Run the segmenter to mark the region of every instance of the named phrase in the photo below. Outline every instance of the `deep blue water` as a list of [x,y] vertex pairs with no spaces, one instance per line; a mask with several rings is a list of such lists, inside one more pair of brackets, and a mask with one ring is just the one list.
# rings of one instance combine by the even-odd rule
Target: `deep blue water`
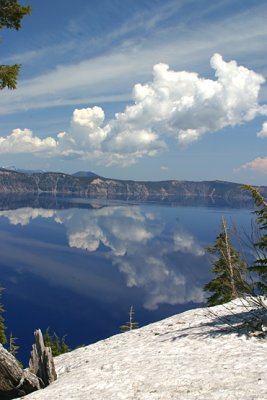
[[127,321],[130,305],[134,306],[136,319],[142,326],[188,309],[206,304],[202,288],[210,279],[210,262],[203,248],[213,243],[220,229],[220,220],[223,215],[229,224],[233,223],[241,229],[249,229],[253,216],[250,209],[238,209],[196,206],[178,206],[163,204],[137,204],[118,201],[111,202],[96,200],[68,199],[68,202],[47,198],[43,203],[30,201],[31,207],[24,203],[5,202],[0,213],[0,286],[5,287],[1,302],[5,305],[5,317],[9,332],[19,339],[17,343],[20,347],[19,358],[27,365],[35,328],[40,328],[44,331],[48,326],[60,336],[67,334],[66,341],[73,348],[81,344],[88,344],[120,332],[118,327]]

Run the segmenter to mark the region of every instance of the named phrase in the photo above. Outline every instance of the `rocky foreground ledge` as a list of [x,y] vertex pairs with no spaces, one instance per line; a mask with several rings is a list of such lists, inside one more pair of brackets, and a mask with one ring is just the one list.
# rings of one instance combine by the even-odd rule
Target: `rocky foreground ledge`
[[267,399],[267,339],[260,339],[256,337],[248,337],[245,330],[238,332],[231,328],[242,322],[255,311],[243,306],[243,301],[237,300],[222,306],[195,309],[133,331],[127,332],[60,356],[55,359],[59,379],[46,388],[25,397],[28,400],[74,399],[81,400],[137,400],[168,400],[172,399],[179,400],[234,400],[260,400]]

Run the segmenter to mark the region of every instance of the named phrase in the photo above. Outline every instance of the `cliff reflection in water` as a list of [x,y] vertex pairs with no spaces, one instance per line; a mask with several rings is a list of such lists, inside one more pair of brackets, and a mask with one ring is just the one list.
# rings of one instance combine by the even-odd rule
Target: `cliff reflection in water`
[[[107,204],[118,201],[122,202],[155,204],[177,207],[181,206],[186,207],[207,207],[229,209],[235,208],[238,209],[250,209],[254,207],[254,203],[250,196],[248,195],[242,198],[238,197],[230,198],[218,197],[195,195],[181,196],[171,195],[167,197],[151,196],[144,201],[122,195],[118,195],[111,198],[99,197],[100,198],[94,197],[100,204]],[[90,208],[91,206],[92,199],[85,197],[74,197],[71,195],[63,195],[52,196],[51,193],[47,193],[43,192],[38,195],[23,193],[0,193],[0,210],[21,208],[23,207],[46,208],[57,209],[74,207],[73,206],[74,201],[78,208]]]

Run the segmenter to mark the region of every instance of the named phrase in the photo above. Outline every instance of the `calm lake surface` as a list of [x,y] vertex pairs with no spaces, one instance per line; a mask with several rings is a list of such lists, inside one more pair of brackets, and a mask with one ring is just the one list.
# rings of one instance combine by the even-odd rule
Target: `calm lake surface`
[[253,215],[250,209],[236,209],[227,207],[181,206],[174,204],[153,204],[116,201],[69,198],[4,198],[0,202],[0,286],[5,287],[2,300],[6,310],[5,317],[8,328],[18,340],[17,344],[21,346],[19,358],[27,365],[35,328],[40,328],[44,331],[48,326],[60,336],[67,334],[66,341],[73,348],[81,344],[89,344],[120,332],[119,327],[128,320],[128,314],[131,304],[135,310],[135,319],[142,326],[188,309],[205,304],[205,297],[201,287],[211,279],[209,259],[204,250],[207,245],[213,244],[220,229],[220,220],[223,215],[229,224],[233,222],[241,229],[249,229]]

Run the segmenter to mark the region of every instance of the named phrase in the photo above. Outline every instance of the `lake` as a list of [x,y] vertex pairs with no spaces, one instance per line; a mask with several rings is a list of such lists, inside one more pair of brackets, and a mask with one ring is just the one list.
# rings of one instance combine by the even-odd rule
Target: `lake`
[[5,318],[8,329],[18,339],[17,343],[20,347],[19,358],[27,365],[35,328],[40,328],[44,331],[48,326],[60,336],[67,334],[66,341],[72,349],[79,345],[92,343],[120,332],[119,327],[127,321],[130,307],[134,307],[136,320],[142,326],[180,312],[206,304],[202,286],[211,279],[209,258],[203,249],[208,245],[213,244],[220,229],[221,216],[230,224],[234,223],[238,228],[249,230],[253,216],[250,209],[211,206],[195,205],[188,206],[177,203],[145,203],[73,198],[2,196],[0,200],[0,286],[5,288],[1,301],[6,309]]

